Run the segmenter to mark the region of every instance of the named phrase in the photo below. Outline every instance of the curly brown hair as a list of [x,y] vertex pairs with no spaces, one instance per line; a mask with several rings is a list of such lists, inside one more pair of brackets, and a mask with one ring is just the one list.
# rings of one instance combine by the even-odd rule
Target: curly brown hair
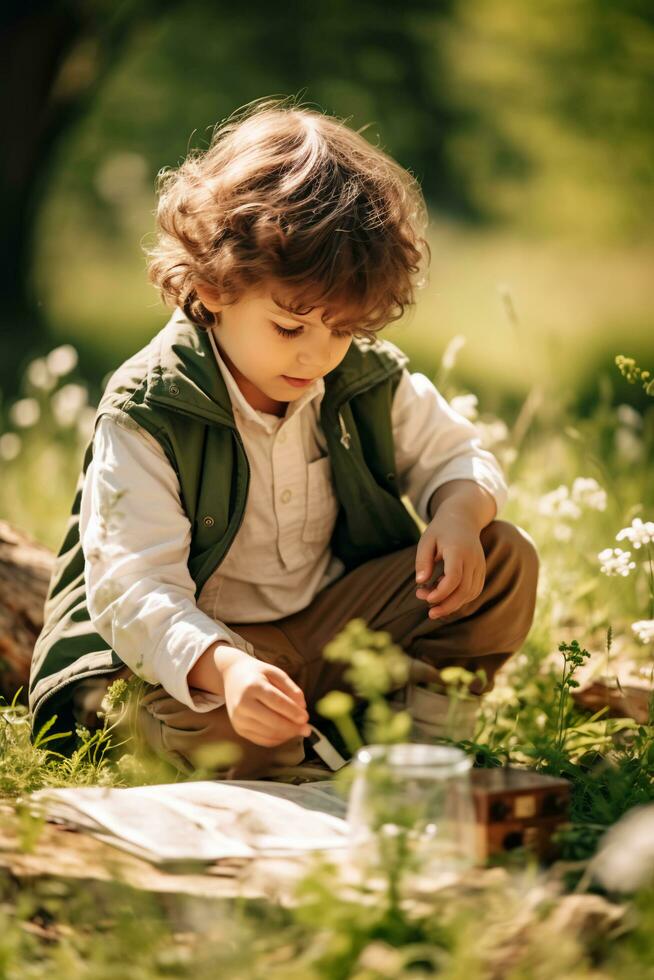
[[431,253],[424,235],[428,221],[426,203],[416,179],[391,157],[335,117],[281,100],[268,99],[247,104],[215,128],[208,150],[191,152],[177,170],[165,169],[158,175],[157,241],[149,251],[149,277],[168,304],[178,306],[200,327],[208,330],[217,319],[199,299],[195,286],[208,287],[225,304],[236,301],[248,290],[270,282],[282,284],[293,302],[279,305],[298,315],[324,305],[323,317],[365,338],[403,315],[405,306],[415,304],[414,290],[426,284],[420,263],[429,264]]

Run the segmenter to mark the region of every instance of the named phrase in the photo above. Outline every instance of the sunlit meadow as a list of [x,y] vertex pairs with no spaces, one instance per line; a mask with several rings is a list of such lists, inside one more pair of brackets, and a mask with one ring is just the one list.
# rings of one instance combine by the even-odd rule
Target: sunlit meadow
[[[573,790],[570,820],[558,834],[561,858],[571,863],[566,889],[577,886],[604,833],[631,807],[654,800],[654,731],[651,702],[648,724],[579,709],[572,696],[579,684],[602,677],[608,684],[626,676],[650,680],[654,634],[654,493],[650,464],[654,454],[654,395],[651,376],[623,351],[615,351],[605,366],[607,375],[626,379],[634,393],[647,393],[644,412],[628,402],[612,404],[612,386],[605,383],[592,412],[583,419],[550,399],[537,382],[527,390],[511,420],[487,412],[481,396],[463,386],[457,366],[467,338],[455,334],[443,353],[432,380],[460,413],[476,423],[483,445],[498,456],[510,483],[509,503],[501,516],[522,526],[535,540],[542,560],[536,616],[528,641],[501,673],[481,712],[474,738],[460,744],[479,765],[522,764],[571,779]],[[652,975],[654,957],[645,940],[654,923],[654,868],[645,867],[620,943],[588,938],[582,927],[557,921],[532,861],[517,853],[526,870],[475,893],[435,894],[416,910],[381,895],[375,906],[340,893],[332,867],[316,866],[301,885],[297,905],[289,910],[255,902],[220,905],[213,916],[186,907],[187,925],[172,924],[166,904],[121,887],[97,895],[91,906],[73,885],[49,892],[38,883],[19,890],[7,879],[0,904],[0,977],[102,976],[120,968],[122,976],[361,978],[440,976],[593,977]],[[59,547],[84,451],[92,431],[94,412],[73,345],[63,343],[30,363],[24,375],[21,397],[7,408],[5,429],[0,435],[0,514],[55,551]],[[16,703],[0,713],[0,795],[22,815],[22,846],[29,851],[38,833],[20,804],[26,792],[48,785],[123,785],[176,778],[135,755],[128,743],[117,749],[110,723],[94,734],[78,729],[79,747],[71,760],[59,756],[46,730],[30,745],[24,708]],[[372,702],[362,736],[369,741],[404,740],[407,720],[385,711],[385,670],[399,669],[393,652],[360,622],[342,635],[330,654],[345,659],[366,648],[370,657],[352,661],[353,680]],[[347,735],[353,731],[348,698],[325,699],[322,709]],[[507,926],[528,904],[535,922],[517,938]],[[452,676],[451,698],[465,697],[466,676]],[[509,973],[495,971],[515,939]],[[45,918],[51,929],[46,943],[33,925]],[[503,298],[508,317],[515,316],[509,292]],[[139,943],[134,946],[134,919],[139,917]],[[123,686],[112,693],[117,704],[126,693]],[[402,868],[387,868],[396,879]]]

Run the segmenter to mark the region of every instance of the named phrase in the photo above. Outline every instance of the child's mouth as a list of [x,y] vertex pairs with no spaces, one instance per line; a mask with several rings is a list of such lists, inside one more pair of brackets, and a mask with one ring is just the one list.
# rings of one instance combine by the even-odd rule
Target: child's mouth
[[288,376],[282,375],[282,378],[289,384],[295,387],[304,387],[311,384],[314,379],[307,379],[295,378]]

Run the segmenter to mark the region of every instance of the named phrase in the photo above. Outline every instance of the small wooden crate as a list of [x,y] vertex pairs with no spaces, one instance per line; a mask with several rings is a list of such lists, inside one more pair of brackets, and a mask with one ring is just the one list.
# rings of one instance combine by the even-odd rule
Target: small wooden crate
[[506,853],[518,847],[525,847],[542,859],[552,858],[556,853],[551,838],[553,831],[567,820],[570,795],[570,783],[566,780],[515,767],[501,767],[489,769],[477,768],[471,771],[471,781],[476,820],[477,858],[482,864],[491,856]]

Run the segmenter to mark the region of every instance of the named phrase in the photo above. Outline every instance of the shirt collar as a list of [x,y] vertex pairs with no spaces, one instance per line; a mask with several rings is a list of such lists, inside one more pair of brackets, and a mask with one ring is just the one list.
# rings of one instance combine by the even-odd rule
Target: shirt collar
[[213,330],[209,328],[207,332],[218,365],[226,385],[233,407],[243,418],[262,426],[269,432],[277,428],[280,424],[299,412],[315,399],[317,403],[316,408],[319,407],[325,392],[325,383],[322,377],[317,378],[303,392],[299,399],[288,403],[286,414],[280,418],[253,408],[246,399],[221,354]]

